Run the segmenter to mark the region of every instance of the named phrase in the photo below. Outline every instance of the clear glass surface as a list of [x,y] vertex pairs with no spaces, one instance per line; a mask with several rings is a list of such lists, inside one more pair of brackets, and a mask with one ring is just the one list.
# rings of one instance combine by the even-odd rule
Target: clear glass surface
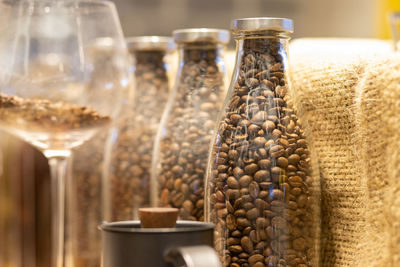
[[160,123],[154,147],[151,182],[155,185],[151,187],[152,204],[157,205],[174,207],[180,209],[179,218],[184,220],[203,221],[204,189],[205,172],[207,164],[209,145],[214,132],[216,120],[226,93],[225,86],[224,44],[213,41],[197,41],[178,44],[179,58],[179,67],[173,90],[170,95]]
[[[64,237],[65,179],[70,149],[78,146],[91,138],[100,130],[108,126],[118,117],[123,98],[127,100],[130,85],[129,60],[124,39],[114,4],[107,1],[83,1],[79,0],[63,1],[29,0],[12,1],[2,0],[0,4],[0,20],[4,26],[0,28],[0,128],[21,138],[39,148],[49,160],[51,169],[52,197],[52,267],[64,266]],[[105,55],[111,58],[108,64],[101,64],[99,58]]]
[[[129,116],[118,124],[118,136],[113,145],[110,157],[110,168],[108,176],[109,181],[110,197],[108,205],[110,214],[105,217],[115,221],[138,219],[138,209],[142,207],[150,207],[150,174],[154,140],[156,135],[160,120],[169,96],[169,83],[168,76],[170,69],[168,58],[172,50],[162,46],[160,42],[156,48],[157,43],[131,38],[128,45],[135,64],[132,69],[134,73],[135,81],[135,96],[134,105],[126,112]],[[134,47],[135,45],[144,47]]]
[[[102,220],[109,221],[117,221],[138,219],[137,208],[149,206],[149,175],[154,138],[161,115],[167,100],[169,91],[168,80],[170,51],[165,41],[170,39],[154,36],[150,37],[135,37],[127,39],[128,49],[133,60],[130,69],[134,77],[135,91],[136,96],[130,105],[126,105],[123,112],[124,116],[120,119],[110,131],[99,134],[81,146],[73,150],[72,177],[67,185],[69,197],[74,203],[68,201],[69,207],[67,213],[71,245],[73,266],[94,267],[100,267],[101,245],[101,233],[96,227]],[[110,60],[106,55],[102,58],[103,64],[107,64]]]
[[215,237],[215,247],[221,258],[223,266],[269,266],[273,267],[288,266],[319,266],[320,190],[316,162],[312,157],[311,149],[308,143],[305,130],[292,99],[292,93],[287,78],[288,58],[287,49],[289,36],[285,33],[277,31],[250,31],[236,32],[236,64],[231,83],[214,138],[207,170],[207,176],[205,194],[205,220],[216,224]]

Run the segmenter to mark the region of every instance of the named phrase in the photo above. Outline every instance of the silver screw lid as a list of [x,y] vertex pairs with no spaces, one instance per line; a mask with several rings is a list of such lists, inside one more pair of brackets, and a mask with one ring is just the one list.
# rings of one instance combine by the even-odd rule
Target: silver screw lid
[[205,28],[191,28],[189,29],[181,29],[173,31],[173,36],[176,43],[198,42],[205,41],[226,44],[230,41],[230,34],[228,30],[219,29]]
[[293,32],[293,20],[285,18],[261,17],[255,18],[244,18],[233,20],[231,24],[231,28],[234,33],[248,31],[270,30],[291,33]]
[[174,49],[175,47],[174,41],[173,41],[172,37],[162,36],[136,36],[134,37],[130,37],[126,38],[126,42],[129,50],[135,51],[140,50],[165,50],[169,51]]

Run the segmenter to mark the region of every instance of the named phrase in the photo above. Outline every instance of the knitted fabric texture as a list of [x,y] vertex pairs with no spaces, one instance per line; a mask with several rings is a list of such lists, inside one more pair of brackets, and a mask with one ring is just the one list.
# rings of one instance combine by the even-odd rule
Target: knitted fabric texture
[[307,130],[313,151],[318,160],[321,188],[321,213],[322,221],[321,238],[321,261],[323,266],[400,266],[400,178],[400,93],[400,55],[395,54],[388,43],[371,40],[325,40],[301,39],[291,44],[291,91],[300,116]]

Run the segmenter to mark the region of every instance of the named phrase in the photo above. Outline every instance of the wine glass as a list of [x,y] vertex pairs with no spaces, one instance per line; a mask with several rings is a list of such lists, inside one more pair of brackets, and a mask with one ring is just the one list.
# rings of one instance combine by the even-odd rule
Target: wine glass
[[71,149],[81,144],[112,123],[118,116],[124,101],[129,101],[130,84],[129,58],[115,6],[112,2],[97,0],[0,0],[0,128],[21,138],[40,149],[48,159],[51,171],[52,195],[52,239],[51,266],[60,267],[64,265],[65,176]]

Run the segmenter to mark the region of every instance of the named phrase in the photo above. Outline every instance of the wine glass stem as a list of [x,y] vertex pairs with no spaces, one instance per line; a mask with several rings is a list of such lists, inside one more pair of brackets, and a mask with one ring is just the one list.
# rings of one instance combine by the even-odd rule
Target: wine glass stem
[[51,205],[52,219],[52,249],[51,256],[52,266],[57,267],[64,267],[64,240],[65,208],[65,181],[69,155],[65,155],[57,156],[52,156],[48,157],[50,169],[52,190],[51,197],[52,201]]

